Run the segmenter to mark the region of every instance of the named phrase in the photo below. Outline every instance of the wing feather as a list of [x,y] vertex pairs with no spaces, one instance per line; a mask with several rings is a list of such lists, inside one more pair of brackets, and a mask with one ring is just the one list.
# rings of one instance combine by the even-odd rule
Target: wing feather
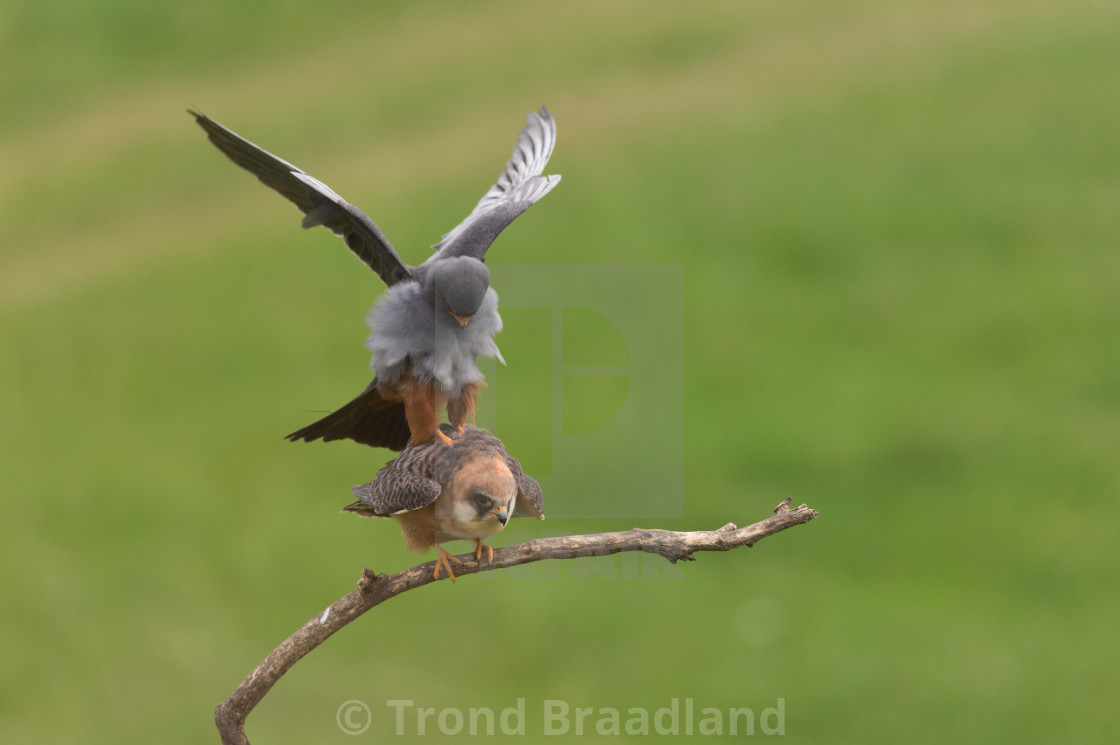
[[322,225],[344,238],[346,245],[389,286],[411,277],[411,270],[400,258],[388,240],[372,220],[359,209],[345,201],[324,184],[295,166],[253,144],[205,115],[191,110],[197,122],[207,134],[210,141],[235,163],[254,174],[262,182],[295,204],[306,215],[302,222],[304,228]]
[[442,491],[440,483],[430,477],[431,465],[429,461],[432,454],[440,452],[430,447],[422,446],[408,449],[381,469],[372,482],[351,488],[359,501],[344,510],[373,516],[386,517],[423,508],[436,500]]
[[501,175],[466,218],[433,246],[437,253],[428,262],[444,256],[470,255],[481,260],[497,235],[519,215],[544,196],[561,181],[561,175],[541,176],[553,150],[556,140],[556,125],[547,109],[542,106],[539,112],[530,113]]
[[537,481],[523,472],[519,461],[504,451],[508,467],[518,483],[518,490],[513,517],[531,517],[537,519],[544,519],[543,508],[543,496],[541,488]]
[[408,447],[397,457],[382,467],[373,481],[351,488],[358,501],[343,509],[364,516],[386,517],[423,508],[436,501],[445,486],[449,487],[456,471],[477,456],[503,457],[518,485],[514,516],[543,519],[543,496],[538,482],[523,472],[519,462],[508,454],[500,440],[484,430],[468,425],[461,434],[447,423],[441,429],[457,443],[450,448],[437,441]]

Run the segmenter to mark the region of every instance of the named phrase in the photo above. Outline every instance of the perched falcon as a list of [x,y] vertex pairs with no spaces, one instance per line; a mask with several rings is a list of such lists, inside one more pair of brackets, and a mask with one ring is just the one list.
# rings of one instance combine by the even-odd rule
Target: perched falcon
[[419,445],[411,445],[381,469],[373,481],[352,488],[358,500],[343,509],[363,516],[394,518],[400,523],[406,547],[421,554],[434,545],[438,552],[433,576],[438,579],[441,567],[454,582],[455,577],[449,561],[460,562],[439,544],[452,540],[474,540],[476,559],[481,562],[482,550],[486,548],[488,561],[493,560],[493,550],[483,540],[502,530],[510,518],[524,516],[544,519],[542,494],[538,482],[523,473],[517,460],[510,456],[500,440],[484,430],[468,425],[461,431],[445,423],[442,431],[456,443],[450,449],[433,441]]
[[376,301],[366,318],[372,329],[367,341],[375,378],[360,395],[333,413],[287,436],[292,440],[351,439],[368,445],[400,450],[410,441],[419,445],[437,437],[450,444],[438,425],[438,410],[445,402],[449,421],[459,430],[474,411],[482,375],[476,364],[477,355],[502,358],[493,337],[501,328],[496,292],[489,286],[490,274],[483,262],[487,249],[505,227],[559,183],[560,175],[541,176],[555,144],[556,127],[546,108],[530,114],[502,174],[467,217],[433,246],[435,253],[420,266],[407,266],[371,219],[311,175],[260,148],[202,114],[190,112],[219,150],[304,211],[303,228],[323,225],[344,238],[346,245],[385,282],[389,290]]

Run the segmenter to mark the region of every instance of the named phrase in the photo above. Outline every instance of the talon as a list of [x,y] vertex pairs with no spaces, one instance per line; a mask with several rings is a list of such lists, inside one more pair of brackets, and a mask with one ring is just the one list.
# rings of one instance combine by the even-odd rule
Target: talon
[[488,563],[493,563],[493,548],[485,543],[480,539],[476,539],[476,559],[481,566],[481,557],[482,549],[485,548],[487,552],[488,559]]
[[448,577],[454,583],[456,578],[450,566],[449,560],[459,564],[463,563],[457,557],[444,550],[441,545],[436,544],[437,554],[436,566],[433,572],[433,579],[439,579],[439,576],[441,567],[445,570]]
[[[445,445],[450,446],[454,445],[454,440],[445,434],[440,429],[436,429],[436,434],[442,441]],[[462,431],[460,428],[460,432]]]

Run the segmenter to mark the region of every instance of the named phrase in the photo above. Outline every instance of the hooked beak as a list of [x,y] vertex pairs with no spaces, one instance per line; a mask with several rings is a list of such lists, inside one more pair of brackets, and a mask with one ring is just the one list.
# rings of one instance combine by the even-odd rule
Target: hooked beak
[[469,316],[461,316],[457,314],[452,311],[449,311],[450,315],[459,323],[461,327],[465,327],[469,322],[472,318]]
[[499,521],[503,526],[507,524],[509,517],[509,513],[507,508],[503,507],[495,511],[491,512]]

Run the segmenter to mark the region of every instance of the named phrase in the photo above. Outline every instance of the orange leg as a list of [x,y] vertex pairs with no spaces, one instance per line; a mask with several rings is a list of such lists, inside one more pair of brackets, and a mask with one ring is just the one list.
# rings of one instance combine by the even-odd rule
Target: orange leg
[[468,419],[474,420],[476,410],[479,387],[479,383],[470,383],[464,385],[459,397],[449,400],[447,406],[449,422],[462,434],[464,425]]
[[438,434],[443,435],[439,431],[436,410],[436,391],[434,385],[421,383],[414,378],[410,378],[405,387],[403,396],[406,416],[414,445],[426,443]]
[[476,539],[476,559],[481,566],[481,557],[482,549],[485,548],[488,556],[488,563],[493,563],[493,548],[483,542],[482,539]]
[[439,579],[439,576],[441,567],[445,570],[448,577],[454,582],[456,578],[452,570],[449,562],[453,561],[458,564],[462,563],[457,557],[449,553],[438,544],[436,544],[437,554],[436,566],[433,572],[433,579]]

